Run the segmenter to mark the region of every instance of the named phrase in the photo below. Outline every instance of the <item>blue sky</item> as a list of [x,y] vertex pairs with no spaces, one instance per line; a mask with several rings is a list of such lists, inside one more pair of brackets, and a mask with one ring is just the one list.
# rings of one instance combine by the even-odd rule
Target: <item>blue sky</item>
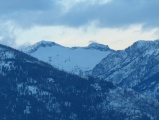
[[0,0],[0,43],[16,47],[26,44],[33,44],[43,39],[56,42],[63,45],[68,46],[84,46],[88,45],[92,41],[101,43],[106,44],[115,49],[123,49],[130,45],[134,42],[138,40],[153,40],[159,38],[159,18],[158,14],[159,8],[159,1],[157,0],[106,0],[87,0],[24,0]]

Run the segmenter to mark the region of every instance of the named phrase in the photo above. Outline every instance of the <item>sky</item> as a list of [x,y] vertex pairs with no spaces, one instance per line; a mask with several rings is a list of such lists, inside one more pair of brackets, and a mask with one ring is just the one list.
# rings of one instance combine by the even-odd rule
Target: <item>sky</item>
[[31,45],[39,41],[43,40],[52,41],[62,45],[70,47],[75,46],[86,46],[91,43],[95,42],[107,45],[111,48],[118,50],[120,49],[124,49],[132,44],[138,40],[154,40],[159,39],[159,17],[158,13],[159,9],[159,0],[37,0],[0,0],[0,43],[6,45],[11,46],[17,48],[22,46]]

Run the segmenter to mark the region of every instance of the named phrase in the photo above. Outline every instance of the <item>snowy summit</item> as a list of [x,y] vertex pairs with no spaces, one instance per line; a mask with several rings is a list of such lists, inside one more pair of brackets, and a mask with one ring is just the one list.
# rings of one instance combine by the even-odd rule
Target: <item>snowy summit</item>
[[93,69],[98,62],[99,64],[99,62],[113,51],[107,46],[101,44],[95,43],[91,43],[89,46],[85,47],[73,47],[71,48],[62,46],[53,42],[43,41],[37,43],[32,46],[28,47],[27,49],[23,50],[24,52],[41,60],[49,63],[53,66],[57,68],[74,74],[81,75],[85,72]]

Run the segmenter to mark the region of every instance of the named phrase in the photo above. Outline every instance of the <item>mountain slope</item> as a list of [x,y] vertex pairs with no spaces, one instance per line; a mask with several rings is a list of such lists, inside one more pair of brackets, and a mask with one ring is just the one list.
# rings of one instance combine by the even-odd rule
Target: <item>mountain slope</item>
[[82,76],[83,76],[84,72],[87,71],[92,70],[94,66],[98,63],[105,57],[113,51],[107,46],[105,46],[101,44],[93,43],[91,44],[87,47],[74,47],[72,48],[64,47],[53,42],[41,41],[41,42],[34,44],[36,45],[31,46],[24,50],[22,50],[26,53],[50,64],[59,69],[72,73]]
[[117,120],[129,119],[136,120],[143,120],[158,119],[159,117],[158,113],[159,107],[158,102],[150,98],[141,95],[131,90],[126,90],[115,87],[111,82],[107,82],[102,80],[98,80],[93,78],[85,79],[58,70],[49,65],[34,58],[28,55],[8,47],[0,45],[0,57],[1,55],[0,64],[0,107],[1,105],[0,118],[2,120],[8,119],[15,120],[23,120],[21,119],[30,120],[50,120],[54,119],[61,120],[69,119],[74,120],[103,120],[107,119],[112,120],[116,119]]
[[133,87],[137,85],[143,81],[147,79],[156,74],[159,70],[159,41],[138,41],[128,48],[124,50],[120,51],[117,51],[110,54],[105,58],[93,69],[92,74],[92,75],[97,77],[97,76],[101,78],[106,79],[109,81],[111,81],[116,84],[127,87]]
[[137,91],[138,91],[146,96],[148,96],[156,99],[159,100],[159,72],[149,78],[145,80],[133,88],[134,89]]

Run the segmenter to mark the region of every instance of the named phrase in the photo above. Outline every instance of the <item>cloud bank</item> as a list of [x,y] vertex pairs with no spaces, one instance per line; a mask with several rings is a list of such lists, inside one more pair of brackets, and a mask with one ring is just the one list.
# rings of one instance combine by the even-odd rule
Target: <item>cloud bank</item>
[[100,2],[96,0],[37,0],[39,1],[31,0],[0,0],[0,19],[4,21],[12,21],[22,27],[26,27],[34,25],[44,25],[42,26],[51,25],[60,25],[64,26],[77,27],[88,24],[89,22],[96,21],[98,26],[103,27],[124,27],[129,26],[135,24],[142,24],[146,27],[154,28],[159,26],[159,18],[158,13],[159,9],[158,4],[159,6],[159,1],[157,0],[150,0],[152,1],[144,0],[104,0]]
[[44,39],[54,41],[58,43],[63,44],[69,46],[80,45],[85,46],[90,40],[94,40],[101,43],[110,45],[117,49],[122,49],[139,39],[159,39],[159,18],[158,14],[159,8],[159,0],[95,0],[33,0],[0,0],[0,43],[11,46],[18,46],[24,44],[32,44],[40,40]]

